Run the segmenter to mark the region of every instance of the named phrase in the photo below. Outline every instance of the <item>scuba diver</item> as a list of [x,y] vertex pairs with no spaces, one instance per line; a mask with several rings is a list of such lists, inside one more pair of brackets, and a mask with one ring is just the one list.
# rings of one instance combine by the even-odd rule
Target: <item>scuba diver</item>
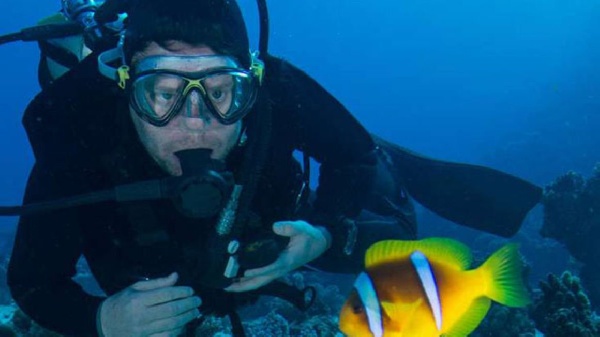
[[[245,335],[236,309],[262,295],[278,295],[304,310],[314,299],[314,288],[298,289],[276,280],[301,266],[342,273],[359,273],[367,247],[379,240],[416,238],[416,223],[411,197],[446,218],[464,225],[507,237],[515,234],[527,212],[539,201],[542,189],[512,176],[485,167],[446,162],[420,156],[368,133],[342,104],[300,69],[267,52],[268,20],[265,1],[258,0],[261,29],[259,52],[251,52],[241,11],[234,0],[108,0],[104,2],[63,0],[64,20],[36,30],[41,47],[40,80],[43,90],[31,101],[22,119],[36,158],[26,188],[23,207],[0,207],[0,215],[21,215],[8,271],[8,284],[19,307],[40,325],[65,335],[118,336],[190,336],[207,315],[229,316],[235,336]],[[79,257],[84,256],[105,297],[87,294],[73,279]],[[313,193],[309,187],[311,157],[320,163],[318,188]],[[303,152],[302,164],[293,155],[295,149]],[[62,38],[74,38],[76,43],[66,43]]]

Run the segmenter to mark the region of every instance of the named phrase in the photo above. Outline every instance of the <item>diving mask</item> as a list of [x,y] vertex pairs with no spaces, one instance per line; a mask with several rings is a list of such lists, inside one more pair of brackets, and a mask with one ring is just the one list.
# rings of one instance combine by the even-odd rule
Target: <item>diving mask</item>
[[156,126],[164,126],[177,115],[188,108],[184,108],[184,104],[193,92],[197,92],[204,102],[191,103],[198,104],[202,114],[209,113],[217,119],[221,124],[234,124],[248,113],[256,99],[258,86],[256,78],[250,71],[241,69],[233,58],[225,56],[212,56],[154,56],[146,58],[136,65],[132,78],[132,83],[130,95],[130,104],[141,118]]
[[[128,85],[130,104],[139,117],[154,126],[165,126],[176,116],[185,110],[190,111],[184,104],[197,104],[201,115],[208,113],[221,123],[227,125],[235,123],[244,117],[251,109],[256,99],[263,75],[264,65],[254,52],[252,56],[252,66],[248,69],[243,69],[233,57],[220,55],[184,56],[167,56],[163,55],[146,57],[132,67],[133,71],[126,66],[122,66],[117,69],[112,68],[107,64],[118,56],[118,50],[112,50],[99,56],[99,71],[106,76],[116,80],[123,89]],[[193,99],[201,96],[202,101]],[[195,97],[189,97],[195,92]]]

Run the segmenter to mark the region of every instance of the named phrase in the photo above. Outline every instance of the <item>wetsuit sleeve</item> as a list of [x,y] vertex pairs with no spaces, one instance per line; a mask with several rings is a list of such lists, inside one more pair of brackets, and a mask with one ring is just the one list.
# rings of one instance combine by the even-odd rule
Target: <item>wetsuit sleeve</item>
[[[82,237],[77,217],[76,210],[62,210],[20,217],[14,246],[8,269],[8,283],[12,296],[20,308],[41,326],[65,335],[88,336],[96,336],[96,312],[103,298],[89,295],[73,279],[76,273],[76,265],[82,251]],[[78,185],[78,175],[47,170],[36,164],[30,174],[23,203],[29,203],[53,199],[69,194],[73,190],[68,187]]]
[[288,62],[269,56],[266,61],[267,65],[267,84],[274,106],[273,112],[275,120],[285,120],[283,126],[295,149],[302,151],[320,163],[319,182],[314,203],[314,215],[310,223],[326,226],[332,234],[332,251],[340,251],[347,240],[347,231],[341,224],[341,219],[356,217],[365,205],[376,171],[375,145],[369,133],[351,114],[345,107],[319,84],[305,73]]

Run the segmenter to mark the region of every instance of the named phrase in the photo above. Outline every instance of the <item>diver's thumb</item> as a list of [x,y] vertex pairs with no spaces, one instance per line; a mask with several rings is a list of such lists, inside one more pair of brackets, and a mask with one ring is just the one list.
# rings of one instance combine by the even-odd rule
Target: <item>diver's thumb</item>
[[317,230],[315,227],[305,221],[299,220],[293,221],[278,221],[273,224],[273,229],[274,233],[281,236],[292,237],[294,236],[308,234]]
[[527,290],[523,282],[523,264],[518,251],[518,244],[508,244],[498,250],[488,258],[481,268],[490,279],[488,288],[485,295],[495,301],[510,307],[523,307],[530,303],[530,298]]
[[178,279],[178,272],[174,272],[166,277],[146,280],[138,282],[132,285],[132,288],[139,291],[144,291],[156,289],[164,287],[174,286]]

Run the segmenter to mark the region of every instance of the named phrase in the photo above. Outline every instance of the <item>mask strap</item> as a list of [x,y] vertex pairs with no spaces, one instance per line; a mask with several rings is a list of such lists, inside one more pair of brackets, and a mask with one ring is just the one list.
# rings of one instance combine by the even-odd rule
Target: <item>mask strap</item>
[[[118,45],[114,48],[101,53],[98,57],[98,69],[101,74],[107,78],[117,82],[120,88],[125,89],[127,81],[129,80],[129,66],[126,65],[123,49],[124,33],[122,32]],[[109,64],[118,60],[120,59],[122,65],[117,68],[111,67]]]
[[259,51],[253,51],[255,52],[251,52],[251,63],[250,70],[258,80],[260,85],[262,85],[264,76],[265,66],[264,62],[259,58]]

